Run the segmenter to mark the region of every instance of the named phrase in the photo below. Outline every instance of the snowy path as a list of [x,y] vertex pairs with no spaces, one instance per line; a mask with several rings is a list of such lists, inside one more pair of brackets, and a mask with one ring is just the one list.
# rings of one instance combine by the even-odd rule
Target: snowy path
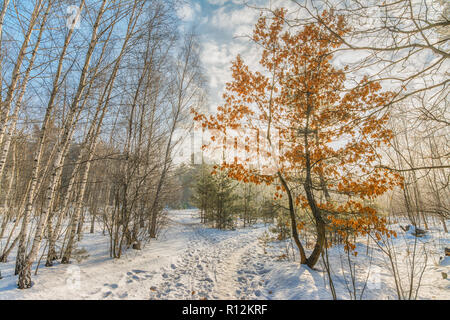
[[176,222],[183,226],[190,235],[186,250],[177,260],[168,267],[163,267],[160,274],[161,282],[159,286],[151,288],[151,299],[257,299],[261,294],[262,280],[257,276],[261,274],[261,268],[259,264],[252,264],[251,256],[256,255],[260,251],[258,237],[262,234],[263,228],[240,230],[242,231],[229,231],[218,233],[194,223],[188,223]]
[[232,231],[223,231],[207,228],[200,224],[195,211],[172,211],[169,216],[170,223],[158,240],[153,241],[140,251],[130,250],[119,260],[110,259],[108,253],[108,237],[100,234],[86,234],[79,247],[84,247],[89,253],[89,258],[82,262],[69,265],[56,265],[50,268],[40,267],[38,275],[32,279],[36,282],[30,290],[22,291],[15,289],[16,277],[12,275],[14,260],[10,261],[2,271],[5,278],[0,281],[0,299],[216,299],[258,299],[261,295],[263,283],[261,276],[265,271],[258,261],[263,254],[258,239],[264,231],[264,227],[240,229]]

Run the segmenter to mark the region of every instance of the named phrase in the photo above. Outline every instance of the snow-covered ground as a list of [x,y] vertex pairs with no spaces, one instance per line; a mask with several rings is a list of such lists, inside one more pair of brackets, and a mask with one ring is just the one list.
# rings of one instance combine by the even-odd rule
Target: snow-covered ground
[[[270,234],[269,227],[262,224],[230,231],[221,231],[208,228],[200,224],[195,210],[169,211],[169,224],[157,240],[152,241],[141,250],[130,250],[120,259],[109,259],[108,238],[99,232],[92,234],[86,233],[77,248],[85,248],[89,255],[86,259],[67,265],[58,264],[48,268],[41,265],[37,275],[33,276],[34,286],[29,290],[16,290],[17,277],[13,275],[15,251],[11,254],[9,263],[0,264],[2,278],[0,282],[0,299],[209,299],[331,299],[327,276],[321,263],[317,264],[317,270],[312,270],[293,260],[289,241],[281,242],[264,241]],[[388,261],[373,244],[366,256],[366,246],[362,241],[358,246],[359,253],[356,262],[356,284],[357,296],[366,282],[363,299],[396,299],[395,286],[392,276],[387,267]],[[449,235],[431,230],[427,236],[418,240],[428,246],[427,268],[423,276],[423,283],[418,295],[418,299],[450,299],[450,280],[443,277],[442,273],[450,273],[450,260],[439,261],[439,255],[443,256],[443,248],[450,245]],[[348,288],[353,288],[346,266],[347,257],[341,248],[335,247],[329,251],[330,262],[333,267],[333,277],[338,299],[350,299]],[[405,247],[415,239],[410,233],[405,237],[394,240],[401,254],[409,252]],[[402,266],[406,258],[399,257],[400,270],[406,274],[407,268]]]

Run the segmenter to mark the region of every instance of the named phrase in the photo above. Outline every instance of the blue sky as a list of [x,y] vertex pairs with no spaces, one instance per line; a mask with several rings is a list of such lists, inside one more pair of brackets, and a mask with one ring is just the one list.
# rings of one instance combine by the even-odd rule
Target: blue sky
[[[250,43],[249,39],[245,37],[252,34],[253,27],[259,16],[259,11],[244,5],[242,0],[187,0],[184,5],[179,8],[177,14],[184,22],[186,27],[195,26],[195,30],[199,37],[201,46],[200,55],[203,66],[205,69],[209,87],[210,108],[213,109],[221,103],[221,98],[225,83],[230,80],[230,71],[231,61],[235,58],[237,54],[241,54],[250,65],[256,64],[258,60],[256,48]],[[252,4],[263,6],[273,5],[274,1],[262,0],[252,1]]]
[[[244,5],[242,0],[185,0],[185,4],[178,9],[177,14],[184,22],[183,27],[189,30],[193,25],[199,37],[200,47],[200,58],[205,72],[208,85],[208,107],[210,112],[214,112],[218,106],[223,103],[222,96],[224,92],[225,84],[231,80],[231,63],[239,53],[251,70],[259,69],[260,49],[245,36],[251,36],[255,25],[260,15],[260,10]],[[284,7],[292,10],[298,8],[291,0],[245,0],[253,6],[260,8],[270,8]],[[178,161],[188,161],[192,151],[190,141],[185,140],[181,147],[183,151],[179,156]],[[202,133],[199,131],[194,133],[195,151],[199,151],[202,144]],[[215,150],[206,151],[205,157],[219,161],[222,153]],[[196,152],[196,164],[201,162],[200,152]],[[186,133],[181,130],[179,133],[182,137]]]

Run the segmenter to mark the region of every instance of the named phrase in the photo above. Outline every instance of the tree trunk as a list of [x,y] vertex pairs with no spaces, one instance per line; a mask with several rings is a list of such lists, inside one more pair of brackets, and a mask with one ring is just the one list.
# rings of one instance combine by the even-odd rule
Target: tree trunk
[[289,204],[289,210],[291,222],[291,225],[292,235],[299,251],[300,255],[300,263],[303,264],[307,263],[307,260],[305,251],[299,239],[295,214],[295,210],[294,203],[291,191],[284,178],[281,174],[282,173],[278,172],[278,176],[288,196]]

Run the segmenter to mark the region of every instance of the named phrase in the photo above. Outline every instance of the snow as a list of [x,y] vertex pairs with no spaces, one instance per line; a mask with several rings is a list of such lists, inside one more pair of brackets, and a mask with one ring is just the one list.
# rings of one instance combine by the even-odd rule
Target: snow
[[445,267],[450,267],[450,256],[447,256],[440,261],[440,266]]
[[[389,227],[398,232],[398,237],[392,240],[392,246],[395,250],[399,274],[402,281],[403,290],[407,289],[407,281],[411,271],[407,263],[413,259],[412,252],[415,244],[416,248],[414,279],[414,286],[416,286],[419,279],[422,268],[425,268],[418,294],[417,299],[450,299],[450,277],[444,279],[443,274],[449,275],[450,269],[450,257],[444,257],[444,249],[450,247],[450,237],[438,228],[432,226],[423,237],[415,237],[413,227],[406,233],[402,233],[400,226],[397,222]],[[300,266],[290,261],[277,262],[272,260],[267,267],[271,270],[267,277],[266,289],[273,292],[272,299],[332,299],[325,267],[320,260],[313,271],[305,265]],[[356,249],[358,253],[357,257],[350,255],[351,262],[355,264],[354,270],[355,277],[356,299],[386,300],[398,299],[389,260],[379,247],[372,241],[367,249],[367,242],[360,238]],[[349,289],[353,291],[352,279],[348,266],[347,254],[341,246],[334,246],[328,251],[330,265],[332,266],[332,277],[338,299],[351,299]],[[283,245],[272,243],[272,250],[279,253],[282,249]],[[422,253],[426,252],[426,260]],[[381,248],[387,248],[380,243]]]
[[[86,233],[78,247],[86,250],[89,256],[81,261],[74,261],[69,265],[56,264],[52,267],[44,267],[42,261],[37,275],[33,277],[34,284],[31,289],[21,290],[16,289],[17,277],[13,275],[15,251],[11,254],[8,262],[0,265],[2,277],[0,281],[0,299],[209,299],[332,299],[323,263],[318,263],[314,270],[300,265],[292,257],[292,247],[287,251],[290,241],[263,241],[269,233],[269,226],[261,224],[229,231],[221,231],[201,225],[196,210],[174,210],[169,212],[169,223],[157,240],[153,240],[140,250],[129,250],[119,259],[110,259],[108,249],[108,237],[98,230],[93,234]],[[400,255],[416,240],[426,247],[429,257],[418,299],[450,299],[450,280],[443,277],[443,273],[450,273],[450,257],[443,257],[443,248],[450,246],[450,238],[437,229],[431,229],[424,238],[416,238],[410,233],[393,241],[399,253],[399,270],[406,275],[405,258]],[[352,258],[356,263],[356,285],[358,298],[367,280],[362,299],[396,299],[395,285],[385,257],[377,246],[372,244],[367,255],[365,241],[358,243],[358,256]],[[333,279],[338,299],[350,299],[347,283],[351,287],[351,280],[346,266],[347,256],[340,246],[329,249],[329,257],[333,270]],[[289,260],[279,257],[285,253]]]

